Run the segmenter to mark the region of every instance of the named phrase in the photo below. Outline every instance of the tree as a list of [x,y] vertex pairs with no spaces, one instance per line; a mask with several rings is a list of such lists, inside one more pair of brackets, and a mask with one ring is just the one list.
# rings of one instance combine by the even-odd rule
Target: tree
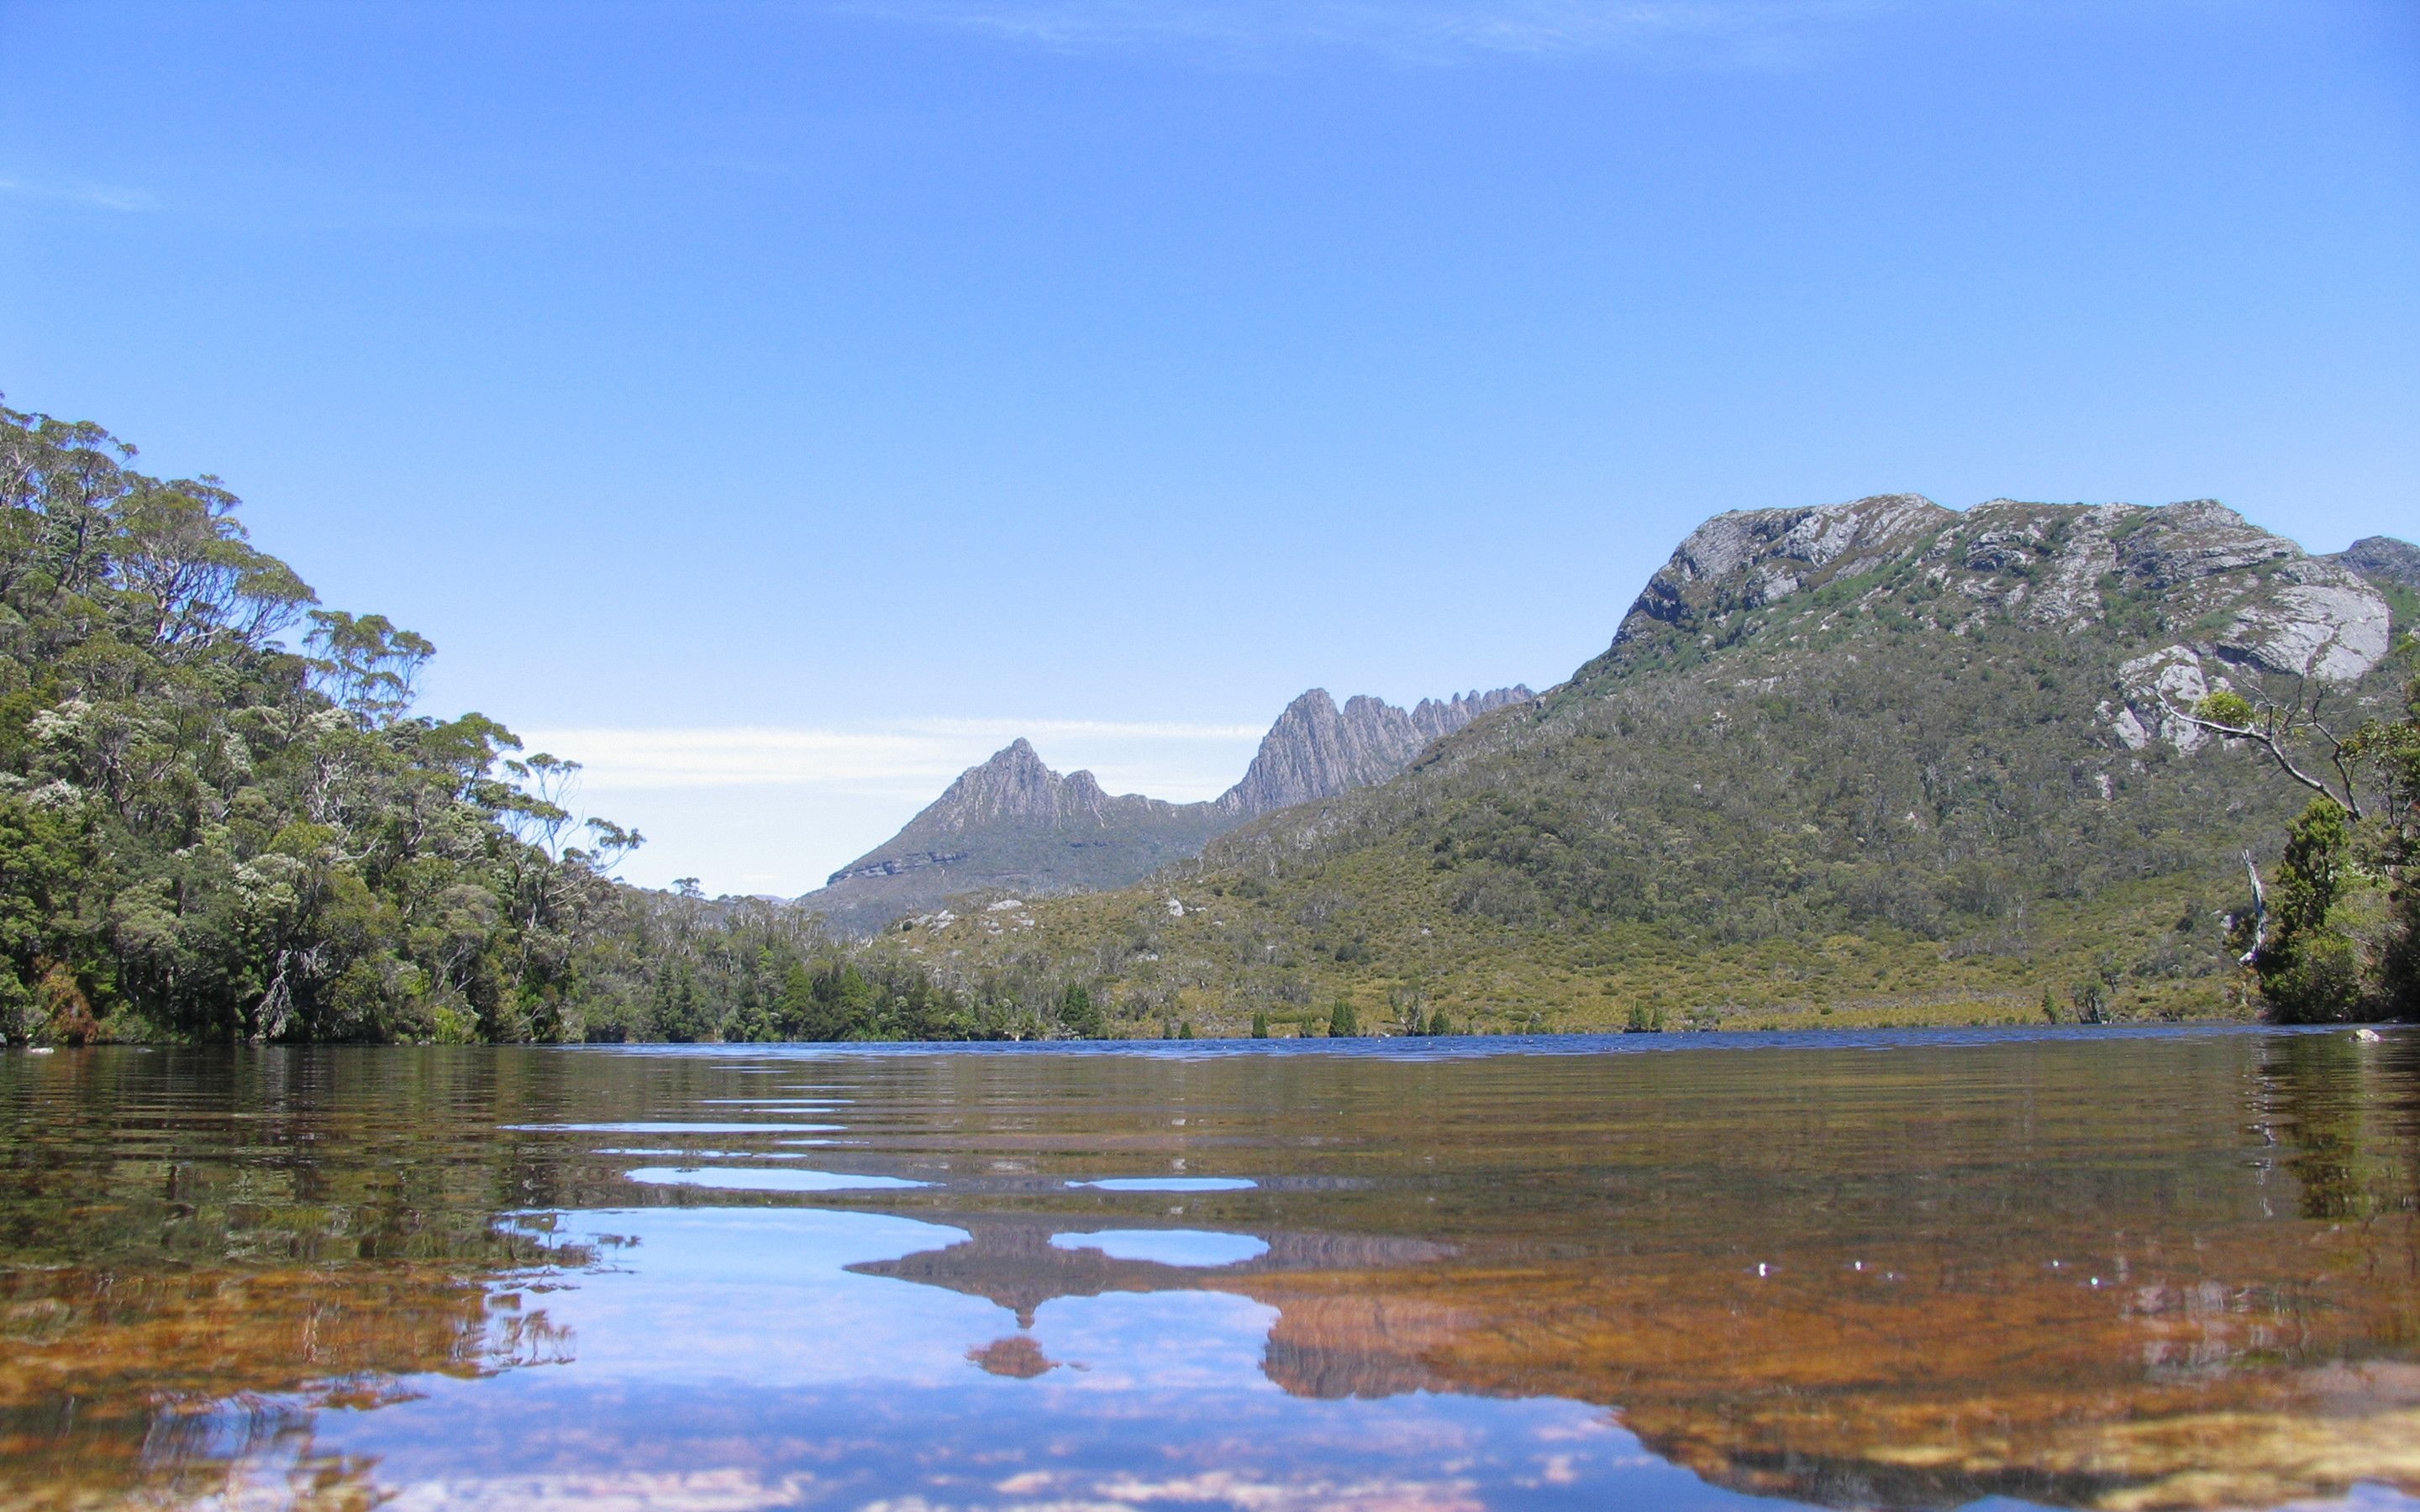
[[[2266,751],[2282,773],[2316,795],[2290,826],[2273,889],[2251,872],[2256,903],[2242,962],[2254,971],[2271,1015],[2284,1022],[2322,1023],[2382,1017],[2420,1017],[2420,670],[2409,683],[2401,718],[2367,717],[2349,732],[2331,722],[2318,694],[2256,702],[2231,690],[2211,694],[2185,717],[2226,740],[2251,743]],[[2408,637],[2401,654],[2413,657],[2417,642]]]
[[1271,1039],[1269,1016],[1265,1009],[1255,1009],[1250,1019],[1250,1038],[1258,1040]]
[[2315,798],[2293,825],[2278,870],[2269,934],[2252,952],[2251,964],[2274,1017],[2288,1023],[2343,1022],[2360,1016],[2366,995],[2360,952],[2335,915],[2350,883],[2353,827],[2346,810],[2330,798]]
[[[97,427],[0,409],[0,1032],[15,1039],[79,1031],[250,1039],[525,1037],[564,1032],[585,966],[622,915],[600,871],[638,842],[631,831],[591,825],[595,849],[530,846],[520,826],[551,820],[498,765],[520,743],[492,719],[413,717],[411,704],[432,646],[380,616],[321,609],[297,573],[249,544],[236,495],[213,477],[162,482],[132,471],[133,450]],[[280,639],[310,610],[301,654]]]
[[1058,1006],[1058,1017],[1061,1024],[1070,1034],[1081,1039],[1101,1039],[1109,1036],[1106,1013],[1095,1001],[1087,988],[1079,984],[1071,984],[1064,991]]
[[1330,1038],[1357,1037],[1360,1032],[1356,1010],[1350,1000],[1341,997],[1335,1001],[1330,1012],[1327,1032]]
[[305,642],[318,656],[309,663],[315,682],[336,706],[353,715],[366,728],[387,728],[404,714],[416,699],[419,677],[436,651],[432,643],[412,632],[397,628],[382,614],[357,616],[335,610],[312,610]]

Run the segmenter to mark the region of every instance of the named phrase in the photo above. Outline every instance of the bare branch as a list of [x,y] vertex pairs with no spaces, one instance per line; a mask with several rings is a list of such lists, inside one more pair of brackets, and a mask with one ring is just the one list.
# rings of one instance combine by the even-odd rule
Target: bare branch
[[[2347,778],[2341,792],[2298,768],[2285,748],[2281,733],[2273,725],[2268,729],[2232,725],[2202,717],[2163,702],[2163,709],[2188,723],[2226,738],[2251,741],[2268,751],[2281,770],[2294,780],[2338,804],[2357,821],[2364,817],[2355,790],[2344,764],[2346,748],[2342,742],[2334,742],[2333,759]],[[2292,727],[2289,720],[2285,733],[2289,733]]]
[[2250,948],[2239,958],[2239,964],[2249,966],[2254,964],[2265,940],[2267,917],[2265,890],[2250,850],[2246,849],[2242,854],[2253,893],[2255,911]]

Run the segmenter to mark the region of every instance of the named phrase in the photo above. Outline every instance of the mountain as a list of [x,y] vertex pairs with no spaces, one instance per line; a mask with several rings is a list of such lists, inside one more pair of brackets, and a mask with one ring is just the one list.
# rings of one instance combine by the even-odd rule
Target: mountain
[[1479,715],[1535,697],[1525,687],[1423,700],[1410,712],[1366,695],[1350,698],[1341,711],[1325,689],[1312,689],[1291,702],[1266,734],[1243,779],[1213,802],[1173,804],[1138,795],[1109,795],[1088,771],[1059,775],[1022,737],[967,772],[889,841],[832,874],[825,887],[799,898],[839,933],[863,934],[956,895],[991,891],[1047,894],[1122,887],[1199,852],[1214,835],[1278,808],[1333,795],[1400,773],[1431,741],[1459,730]]
[[2409,628],[2412,597],[2355,569],[2393,553],[2318,559],[2210,500],[2154,507],[1991,501],[1959,513],[1910,494],[1820,507],[1727,513],[1692,532],[1628,608],[1607,649],[1546,695],[1438,740],[1396,777],[1243,823],[1143,889],[1054,901],[1008,949],[911,929],[891,945],[945,978],[1082,982],[1140,1030],[1182,1016],[1208,1032],[1236,1032],[1256,1010],[1280,1026],[1322,1024],[1340,996],[1367,1023],[1446,1016],[1464,1026],[1993,1021],[2056,1014],[2148,1016],[2244,1011],[2225,920],[2249,904],[2242,854],[2270,856],[2308,795],[2255,751],[2215,740],[2176,713],[2213,689],[2312,697],[2349,722],[2400,703],[2402,671],[2386,657],[2397,618]]

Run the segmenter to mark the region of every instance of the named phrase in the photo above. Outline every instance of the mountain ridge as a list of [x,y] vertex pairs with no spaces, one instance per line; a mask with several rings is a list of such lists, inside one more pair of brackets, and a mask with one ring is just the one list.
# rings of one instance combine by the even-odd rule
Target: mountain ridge
[[1355,695],[1340,707],[1324,688],[1311,688],[1288,704],[1263,741],[1244,777],[1213,803],[1224,813],[1249,818],[1384,779],[1408,765],[1429,743],[1457,731],[1480,716],[1536,697],[1525,685],[1481,692],[1476,690],[1443,701],[1425,697],[1409,712],[1369,695]]
[[2307,795],[2256,753],[2213,739],[2179,715],[2209,690],[2305,692],[2355,721],[2402,697],[2388,653],[2416,600],[2381,575],[2397,552],[2319,558],[2208,499],[2161,506],[1988,501],[1962,512],[1906,494],[1714,517],[1691,532],[1630,603],[1606,649],[1537,701],[1450,733],[1390,779],[1263,816],[1218,835],[1191,861],[1142,889],[1053,901],[1007,950],[912,929],[895,943],[946,980],[1002,972],[1077,980],[1132,1020],[1182,1017],[1228,1033],[1257,1011],[1280,1025],[1322,1022],[1334,996],[1353,1001],[1364,1021],[1402,1019],[1416,1005],[1496,1026],[1720,1024],[1742,1012],[1814,1012],[1816,1003],[1969,1003],[1976,1014],[2243,1012],[2223,917],[2247,907],[2240,854],[2272,855]]
[[1394,774],[1432,742],[1482,715],[1535,697],[1518,686],[1422,700],[1410,711],[1362,694],[1339,706],[1325,689],[1311,688],[1290,702],[1264,735],[1243,779],[1216,799],[1182,805],[1140,795],[1109,795],[1090,771],[1056,773],[1023,736],[966,771],[889,841],[830,874],[825,887],[796,901],[821,913],[837,933],[863,934],[954,896],[1001,889],[1046,894],[1126,886],[1171,863],[1189,858],[1220,831],[1291,804],[1322,798]]

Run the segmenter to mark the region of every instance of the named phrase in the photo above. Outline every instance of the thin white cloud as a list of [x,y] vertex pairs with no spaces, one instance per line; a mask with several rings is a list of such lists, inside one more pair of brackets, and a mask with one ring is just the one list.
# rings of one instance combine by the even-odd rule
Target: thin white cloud
[[1174,51],[1206,62],[1271,59],[1311,52],[1356,52],[1401,62],[1443,63],[1478,54],[1544,56],[1609,52],[1661,63],[1720,67],[1773,67],[1798,64],[1834,23],[1881,8],[1887,0],[859,0],[850,9],[896,21],[963,30],[1066,52]]
[[147,192],[132,188],[83,181],[62,181],[0,177],[0,196],[47,201],[120,212],[144,212],[158,208],[158,201]]
[[546,751],[582,764],[565,803],[582,813],[600,813],[650,837],[619,874],[643,886],[664,886],[684,875],[703,878],[709,892],[756,892],[792,896],[821,885],[829,873],[883,841],[940,794],[951,779],[1020,735],[1029,738],[1044,760],[1061,773],[1088,768],[1111,793],[1139,793],[1180,803],[1213,797],[1240,778],[1265,729],[1260,725],[1052,719],[927,719],[865,727],[546,728],[520,731],[528,752]]
[[1241,773],[1234,752],[1248,753],[1264,730],[1252,725],[1066,720],[932,719],[878,728],[842,729],[744,727],[652,729],[564,728],[524,733],[525,747],[582,762],[584,792],[747,787],[811,787],[866,794],[935,795],[946,781],[1017,736],[1028,737],[1055,767],[1113,764],[1122,774],[1147,779],[1156,773],[1183,790],[1201,787],[1204,766]]

